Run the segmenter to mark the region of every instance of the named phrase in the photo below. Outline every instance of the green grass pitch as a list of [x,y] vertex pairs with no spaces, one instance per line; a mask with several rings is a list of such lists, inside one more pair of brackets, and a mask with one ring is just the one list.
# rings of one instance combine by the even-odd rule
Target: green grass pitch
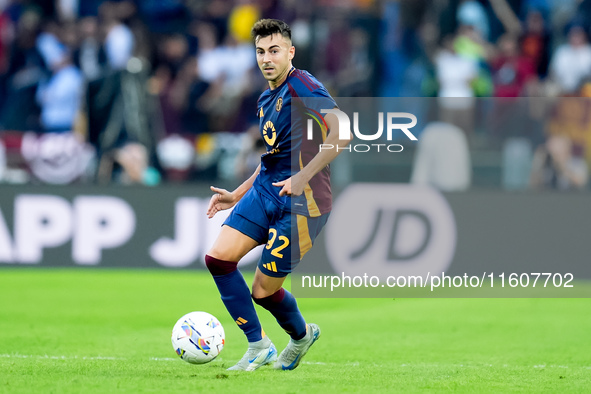
[[[591,389],[591,299],[299,299],[299,305],[307,320],[320,324],[322,335],[297,370],[284,372],[265,367],[251,373],[226,371],[246,350],[246,341],[223,307],[211,278],[205,272],[74,269],[0,269],[0,393],[187,392],[254,393],[440,391],[481,392],[585,392]],[[170,330],[179,317],[192,310],[205,310],[217,316],[226,329],[226,347],[218,358],[208,365],[194,366],[179,360],[170,343]],[[266,311],[259,310],[264,329],[281,351],[289,339]]]

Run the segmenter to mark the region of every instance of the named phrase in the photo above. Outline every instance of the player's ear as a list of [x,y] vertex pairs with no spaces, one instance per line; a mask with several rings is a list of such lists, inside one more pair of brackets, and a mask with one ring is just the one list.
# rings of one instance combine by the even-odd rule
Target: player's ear
[[291,46],[289,50],[289,59],[290,61],[294,58],[295,54],[295,47],[293,46]]

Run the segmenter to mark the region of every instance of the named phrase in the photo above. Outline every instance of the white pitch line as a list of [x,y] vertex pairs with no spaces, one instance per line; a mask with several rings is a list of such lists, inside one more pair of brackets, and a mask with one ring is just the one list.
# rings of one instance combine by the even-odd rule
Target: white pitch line
[[[98,360],[121,361],[128,361],[132,359],[128,358],[103,356],[64,356],[36,355],[14,354],[0,354],[0,358],[35,359],[62,360]],[[425,366],[433,366],[469,368],[480,367],[493,367],[493,364],[439,364],[420,363],[416,364],[400,364],[400,367]],[[363,363],[355,362],[337,363],[315,362],[302,361],[302,364],[312,365],[335,366],[345,366],[358,367]],[[556,368],[567,369],[572,367],[564,365],[548,365],[540,364],[531,366],[531,368]],[[177,362],[179,358],[159,357],[151,357],[147,360],[154,361],[172,361]],[[366,363],[367,366],[385,366],[385,364]],[[591,369],[591,366],[581,366],[573,368]],[[501,367],[522,367],[505,364],[502,364]],[[215,361],[222,361],[222,357]]]
[[36,359],[41,359],[64,360],[71,360],[75,359],[86,360],[116,360],[123,361],[128,360],[124,358],[110,357],[98,356],[94,357],[80,356],[60,356],[38,355],[34,355],[12,354],[0,354],[0,358],[18,358],[25,359],[29,358]]
[[45,355],[25,354],[0,354],[0,358],[31,358],[51,360],[116,360],[125,361],[125,358],[115,357],[104,357],[102,356],[92,357],[68,356],[50,356],[46,354]]
[[[93,357],[85,356],[64,356],[36,355],[12,354],[0,354],[0,358],[36,359],[63,360],[102,360],[125,361],[129,361],[129,358],[113,357],[97,356]],[[150,357],[149,360],[152,361],[173,361],[175,362],[179,360],[178,358],[160,357]],[[343,365],[343,364],[332,363],[316,362],[311,362],[303,361],[302,364],[317,365]],[[347,363],[344,365],[352,366],[358,366],[360,363]],[[220,358],[218,361],[222,360]]]

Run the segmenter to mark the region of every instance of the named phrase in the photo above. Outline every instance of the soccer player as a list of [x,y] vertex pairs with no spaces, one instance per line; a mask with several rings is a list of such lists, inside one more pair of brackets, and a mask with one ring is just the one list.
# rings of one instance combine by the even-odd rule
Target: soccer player
[[[296,368],[310,347],[320,337],[320,328],[314,323],[306,323],[292,294],[282,287],[286,277],[310,248],[314,240],[326,222],[331,208],[330,175],[328,165],[339,153],[336,149],[319,151],[320,142],[344,148],[350,139],[338,140],[338,119],[333,113],[324,117],[329,133],[325,130],[310,141],[303,137],[305,122],[300,118],[292,119],[292,106],[317,111],[336,108],[336,103],[321,83],[306,71],[295,69],[292,65],[295,49],[291,42],[291,30],[284,21],[263,18],[252,27],[258,66],[270,87],[259,97],[257,111],[261,132],[266,148],[260,164],[252,176],[232,192],[214,187],[207,214],[210,219],[219,211],[234,207],[212,248],[205,257],[206,264],[213,277],[226,307],[238,326],[243,330],[249,343],[248,351],[239,362],[229,369],[252,371],[273,362],[276,369],[290,370]],[[291,338],[286,348],[277,357],[277,350],[262,328],[254,307],[253,301],[270,312]],[[266,244],[256,270],[251,292],[237,266],[239,259],[259,244]]]

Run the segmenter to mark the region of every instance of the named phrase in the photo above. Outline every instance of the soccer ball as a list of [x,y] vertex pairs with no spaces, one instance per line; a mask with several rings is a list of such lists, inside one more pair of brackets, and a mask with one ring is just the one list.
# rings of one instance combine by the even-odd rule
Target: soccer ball
[[204,364],[209,362],[216,358],[223,349],[225,341],[225,335],[224,330],[220,322],[212,315],[206,312],[190,312],[179,319],[173,328],[171,337],[173,349],[182,360],[192,364]]

